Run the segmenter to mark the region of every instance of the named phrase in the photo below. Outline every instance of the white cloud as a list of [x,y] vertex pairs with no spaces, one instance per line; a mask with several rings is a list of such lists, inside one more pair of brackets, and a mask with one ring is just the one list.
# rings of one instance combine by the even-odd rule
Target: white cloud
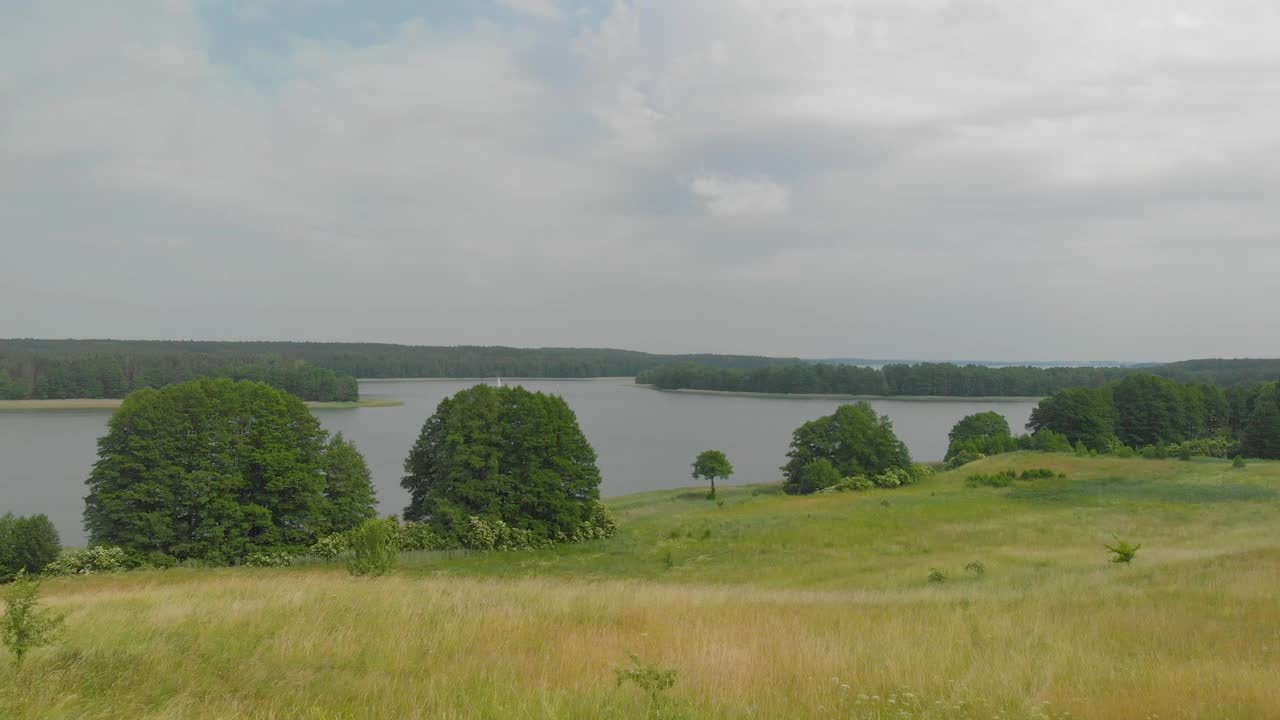
[[705,175],[690,182],[690,191],[703,202],[708,214],[719,217],[754,217],[774,215],[786,212],[789,206],[789,194],[786,188],[773,180],[762,177],[735,177],[715,175]]
[[554,0],[500,0],[501,4],[510,10],[526,15],[538,18],[552,20],[560,18],[563,12]]
[[[568,344],[803,354],[1149,357],[1280,353],[1275,340],[1255,332],[1235,307],[1267,307],[1273,286],[1265,270],[1280,265],[1274,187],[1280,186],[1280,7],[1248,0],[1045,0],[652,0],[614,3],[600,19],[535,0],[502,0],[509,8],[562,23],[409,20],[376,42],[306,35],[304,29],[257,61],[254,78],[221,61],[206,6],[133,0],[110,4],[26,4],[0,11],[0,324],[7,334],[330,338],[452,343]],[[1160,299],[1122,315],[1109,311],[1136,296]],[[1208,294],[1205,276],[1240,279]],[[966,316],[1001,319],[980,329],[963,323]],[[941,345],[940,326],[966,328]],[[734,330],[709,340],[705,326]]]

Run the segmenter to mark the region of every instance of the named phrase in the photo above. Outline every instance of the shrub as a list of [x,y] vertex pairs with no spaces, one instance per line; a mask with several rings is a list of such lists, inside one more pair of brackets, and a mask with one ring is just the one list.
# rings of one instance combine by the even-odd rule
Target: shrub
[[243,564],[250,567],[287,567],[291,564],[292,558],[287,552],[257,552],[249,555],[245,558]]
[[841,482],[842,477],[828,458],[818,458],[807,463],[800,471],[796,482],[792,483],[793,489],[799,494],[807,494],[816,492]]
[[396,542],[399,551],[426,551],[447,549],[449,544],[445,538],[437,533],[432,526],[426,523],[408,522],[397,527]]
[[818,491],[825,494],[843,492],[862,491],[874,488],[876,485],[872,480],[864,476],[845,477],[835,484]]
[[362,525],[350,532],[350,546],[351,554],[348,560],[348,569],[351,574],[362,576],[376,576],[385,574],[391,570],[397,559],[396,535],[398,522],[391,518],[366,520]]
[[1014,470],[1007,470],[1002,472],[990,474],[975,474],[971,475],[966,478],[966,485],[971,488],[982,487],[989,487],[1000,488],[1007,487],[1019,478],[1017,474]]
[[1023,471],[1020,476],[1020,480],[1051,479],[1059,476],[1055,471],[1045,468],[1037,468]]
[[1110,559],[1112,563],[1128,564],[1132,561],[1141,545],[1134,545],[1122,540],[1115,538],[1115,544],[1111,545],[1105,545],[1106,549],[1114,556]]
[[5,595],[6,612],[0,619],[0,639],[12,654],[14,666],[19,666],[29,650],[52,644],[61,633],[64,617],[50,610],[39,607],[39,583],[27,575],[25,568],[16,574],[12,586]]
[[1240,455],[1236,455],[1232,462],[1233,468],[1238,469],[1244,469],[1246,465],[1245,459]]
[[980,560],[976,560],[969,563],[965,566],[965,571],[972,574],[977,578],[982,578],[985,574],[985,565]]
[[627,683],[633,683],[647,695],[649,716],[653,718],[662,717],[663,710],[670,702],[663,694],[677,683],[678,671],[672,668],[662,668],[653,664],[643,664],[637,655],[631,654],[632,666],[615,669],[618,688]]
[[931,583],[938,584],[946,582],[947,576],[942,571],[937,568],[932,568],[928,576],[928,582]]
[[892,488],[913,483],[914,479],[910,471],[906,469],[894,467],[872,477],[871,480],[877,487],[888,488]]
[[1090,453],[1089,450],[1081,440],[1077,440],[1074,448],[1074,452],[1077,457],[1088,457]]
[[335,533],[321,538],[308,548],[308,555],[322,559],[334,559],[350,551],[350,539],[348,533]]
[[1119,458],[1132,458],[1138,454],[1134,449],[1127,446],[1122,446],[1112,453]]
[[127,555],[121,547],[100,545],[84,549],[76,549],[64,550],[59,557],[45,567],[45,574],[50,576],[83,575],[121,571],[127,569]]
[[587,518],[575,531],[572,541],[577,542],[611,538],[617,533],[617,523],[613,514],[604,504],[597,500],[592,502],[588,510]]
[[21,570],[30,575],[37,575],[60,554],[61,548],[59,536],[51,521],[43,514],[26,517],[18,517],[8,513],[0,517],[0,583],[11,581]]
[[986,458],[985,454],[972,450],[964,450],[954,455],[944,463],[944,469],[949,470]]
[[158,550],[150,552],[146,557],[146,565],[160,569],[165,569],[173,567],[177,565],[177,559]]

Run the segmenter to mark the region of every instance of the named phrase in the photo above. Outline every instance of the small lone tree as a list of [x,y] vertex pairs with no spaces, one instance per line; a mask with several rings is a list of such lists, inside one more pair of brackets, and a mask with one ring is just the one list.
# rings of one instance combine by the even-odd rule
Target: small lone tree
[[38,582],[30,578],[23,569],[19,571],[5,597],[6,613],[0,620],[0,638],[13,656],[14,665],[19,666],[28,652],[32,649],[52,644],[61,632],[64,619],[61,614],[39,607]]
[[351,554],[348,560],[348,570],[352,575],[365,576],[379,576],[388,573],[395,565],[398,555],[396,539],[398,528],[398,522],[392,518],[368,519],[363,524],[349,532]]
[[723,452],[716,450],[706,450],[699,454],[693,464],[692,476],[696,479],[709,480],[711,488],[707,499],[714,499],[716,495],[715,482],[717,478],[726,480],[733,474],[733,467]]
[[1115,537],[1115,544],[1111,545],[1105,545],[1106,549],[1113,554],[1110,562],[1120,564],[1128,564],[1133,560],[1142,544],[1134,545]]

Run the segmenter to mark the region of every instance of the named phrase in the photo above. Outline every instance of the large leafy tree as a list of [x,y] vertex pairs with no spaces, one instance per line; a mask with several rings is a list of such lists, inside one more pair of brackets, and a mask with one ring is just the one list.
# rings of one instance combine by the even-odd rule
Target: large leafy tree
[[788,455],[789,461],[783,468],[786,492],[796,494],[817,490],[804,481],[804,468],[815,460],[824,459],[830,462],[840,476],[876,475],[892,468],[910,469],[911,459],[905,444],[898,440],[888,417],[878,415],[867,402],[842,405],[834,414],[806,423],[795,430]]
[[693,464],[692,477],[708,480],[711,486],[709,497],[714,499],[716,494],[715,481],[718,478],[727,480],[733,474],[733,467],[723,452],[716,450],[707,450],[699,454]]
[[991,411],[966,416],[958,422],[949,433],[949,446],[945,457],[947,461],[957,454],[966,450],[989,455],[1012,451],[1016,446],[1007,419],[999,413]]
[[321,514],[323,522],[323,532],[334,533],[360,526],[363,522],[376,516],[376,499],[369,469],[364,458],[353,443],[345,439],[342,433],[337,433],[330,440],[325,449],[322,470],[326,480]]
[[1041,401],[1037,408],[1032,412],[1028,426],[1033,432],[1048,430],[1065,435],[1071,443],[1082,442],[1090,448],[1104,449],[1115,435],[1116,415],[1110,388],[1077,388],[1065,390]]
[[[341,440],[333,443],[299,398],[262,383],[224,379],[201,379],[162,388],[140,390],[129,395],[110,421],[108,432],[99,442],[99,458],[89,478],[84,522],[93,541],[143,552],[159,551],[180,558],[198,558],[225,563],[257,551],[297,551],[314,542],[319,534],[348,527],[372,511],[372,488],[359,488],[369,480],[355,468],[354,449]],[[335,511],[334,499],[342,500],[343,512]]]
[[1274,383],[1260,387],[1252,401],[1252,408],[1248,415],[1243,429],[1242,448],[1245,455],[1258,458],[1280,459],[1280,383]]
[[61,551],[60,539],[56,529],[45,514],[22,517],[7,513],[0,517],[0,582],[9,582],[22,570],[33,575],[39,574]]
[[514,387],[479,385],[444,399],[424,425],[406,460],[403,484],[412,498],[403,515],[409,520],[431,522],[440,532],[456,536],[462,532],[469,516],[502,521],[548,539],[569,535],[586,520],[599,495],[600,476],[595,453],[578,426],[576,417],[563,398]]

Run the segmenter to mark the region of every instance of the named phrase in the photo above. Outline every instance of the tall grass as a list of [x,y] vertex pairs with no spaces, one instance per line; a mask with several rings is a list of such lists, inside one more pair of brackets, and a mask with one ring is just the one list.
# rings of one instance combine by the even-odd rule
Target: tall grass
[[[1280,549],[1274,497],[1231,498],[1197,505],[1159,495],[1136,500],[1131,487],[1119,497],[1047,503],[1011,498],[1012,490],[963,488],[964,472],[1047,465],[1045,457],[1008,456],[909,489],[795,499],[732,489],[723,508],[665,493],[617,501],[622,531],[617,539],[541,552],[422,557],[409,574],[359,580],[333,568],[179,570],[53,580],[45,585],[46,602],[69,613],[64,644],[32,653],[21,672],[0,675],[0,718],[637,718],[646,714],[649,700],[637,688],[617,687],[615,671],[634,653],[645,662],[678,670],[678,683],[666,694],[687,718],[1276,718],[1280,659]],[[1062,457],[1050,465],[1081,484],[1126,476],[1213,486],[1228,482],[1280,488],[1280,465],[1259,462],[1217,478],[1217,465]],[[1111,566],[1102,544],[1117,532],[1144,544],[1132,567]],[[946,570],[948,583],[928,584],[930,567]],[[983,561],[982,575],[962,571],[973,560]]]

